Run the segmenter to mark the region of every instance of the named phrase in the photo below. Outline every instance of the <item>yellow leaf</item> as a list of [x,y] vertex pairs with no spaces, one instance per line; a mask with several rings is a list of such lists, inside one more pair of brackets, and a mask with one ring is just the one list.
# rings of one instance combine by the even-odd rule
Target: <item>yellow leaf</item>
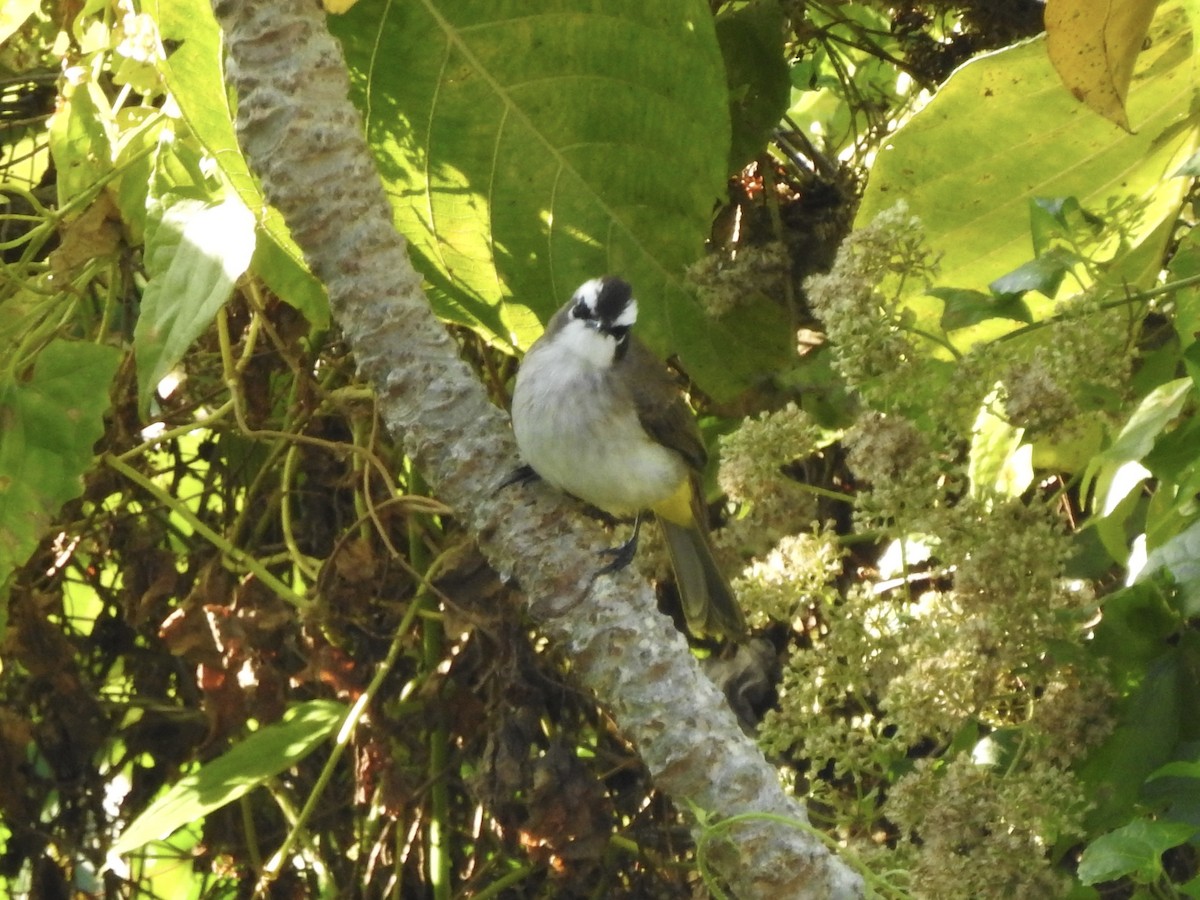
[[1159,0],[1048,0],[1045,13],[1047,49],[1050,60],[1067,89],[1081,102],[1127,131],[1131,131],[1125,107],[1125,103],[1136,59],[1142,48]]
[[322,0],[323,6],[326,12],[336,15],[342,14],[348,11],[358,0]]

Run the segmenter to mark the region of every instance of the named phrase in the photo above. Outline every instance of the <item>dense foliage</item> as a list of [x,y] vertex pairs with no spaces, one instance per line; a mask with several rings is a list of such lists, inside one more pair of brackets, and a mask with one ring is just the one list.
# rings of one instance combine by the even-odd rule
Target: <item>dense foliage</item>
[[[489,0],[394,4],[364,0],[330,23],[343,45],[372,150],[434,304],[494,401],[504,406],[519,352],[578,282],[606,270],[626,273],[639,293],[646,339],[678,363],[718,462],[710,480],[715,540],[756,633],[747,646],[694,648],[828,840],[883,898],[1200,896],[1198,697],[1200,253],[1193,231],[1195,4],[1120,3],[1119,40],[1099,42],[1088,16],[1059,19],[1043,40],[1040,2],[720,2],[527,2],[519,14]],[[570,664],[522,618],[520,604],[390,438],[281,219],[267,209],[236,144],[215,22],[199,0],[21,3],[0,11],[0,272],[0,892],[37,896],[321,896],[692,897],[708,873],[678,810],[656,792],[631,745],[570,678]],[[654,577],[666,570],[650,536],[639,561]]]

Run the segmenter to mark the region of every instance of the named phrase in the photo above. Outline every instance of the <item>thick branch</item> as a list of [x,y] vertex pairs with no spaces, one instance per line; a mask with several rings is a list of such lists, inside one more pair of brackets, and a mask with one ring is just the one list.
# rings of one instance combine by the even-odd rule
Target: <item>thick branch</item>
[[[639,751],[658,786],[682,805],[689,800],[718,819],[751,812],[807,821],[803,809],[784,794],[760,750],[743,735],[719,692],[702,674],[682,638],[656,609],[650,587],[629,573],[592,580],[602,536],[568,516],[561,500],[539,485],[496,492],[497,484],[518,462],[504,414],[492,406],[428,304],[391,219],[391,212],[366,145],[360,117],[347,99],[349,85],[344,62],[313,0],[215,0],[214,8],[226,35],[228,76],[237,91],[239,138],[270,202],[280,209],[316,275],[327,285],[336,318],[354,350],[360,370],[378,389],[384,418],[443,500],[457,509],[497,571],[513,574],[528,594],[533,618],[570,653],[577,678],[600,698]],[[743,898],[846,898],[862,896],[861,880],[804,830],[759,818],[731,827],[710,851],[713,866]]]

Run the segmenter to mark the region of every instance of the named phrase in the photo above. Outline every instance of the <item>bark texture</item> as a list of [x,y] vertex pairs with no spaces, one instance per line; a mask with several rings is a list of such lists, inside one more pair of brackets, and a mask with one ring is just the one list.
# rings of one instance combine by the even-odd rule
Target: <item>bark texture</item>
[[[651,589],[630,571],[593,580],[597,550],[606,544],[598,529],[579,521],[550,490],[538,484],[496,492],[496,486],[519,463],[505,414],[492,405],[422,295],[420,277],[409,262],[364,138],[361,118],[347,98],[349,83],[343,59],[315,0],[213,0],[225,36],[227,77],[238,93],[238,137],[270,203],[281,211],[312,269],[328,288],[334,315],[354,351],[361,373],[377,388],[385,420],[442,500],[457,510],[498,572],[516,578],[530,599],[531,616],[571,655],[577,679],[600,699],[638,750],[658,785],[684,809],[689,801],[718,820],[741,814],[764,814],[806,823],[804,808],[783,793],[774,771],[755,744],[744,736],[717,689],[705,678],[682,637],[656,609]],[[708,851],[714,869],[743,898],[861,898],[862,881],[814,837],[792,824],[754,817],[723,830]]]

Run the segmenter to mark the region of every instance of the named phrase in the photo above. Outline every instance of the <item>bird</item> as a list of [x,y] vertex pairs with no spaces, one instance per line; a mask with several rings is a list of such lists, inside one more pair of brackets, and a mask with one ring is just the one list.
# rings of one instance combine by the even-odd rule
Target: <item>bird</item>
[[632,333],[639,307],[630,283],[614,275],[587,280],[551,318],[542,336],[529,348],[519,368],[513,390],[511,418],[518,449],[529,471],[553,486],[617,518],[635,516],[633,535],[625,544],[609,551],[615,559],[602,573],[627,565],[635,553],[642,514],[650,510],[661,524],[674,571],[688,630],[697,637],[740,639],[747,631],[743,614],[713,555],[699,479],[708,457],[697,423],[668,367]]

